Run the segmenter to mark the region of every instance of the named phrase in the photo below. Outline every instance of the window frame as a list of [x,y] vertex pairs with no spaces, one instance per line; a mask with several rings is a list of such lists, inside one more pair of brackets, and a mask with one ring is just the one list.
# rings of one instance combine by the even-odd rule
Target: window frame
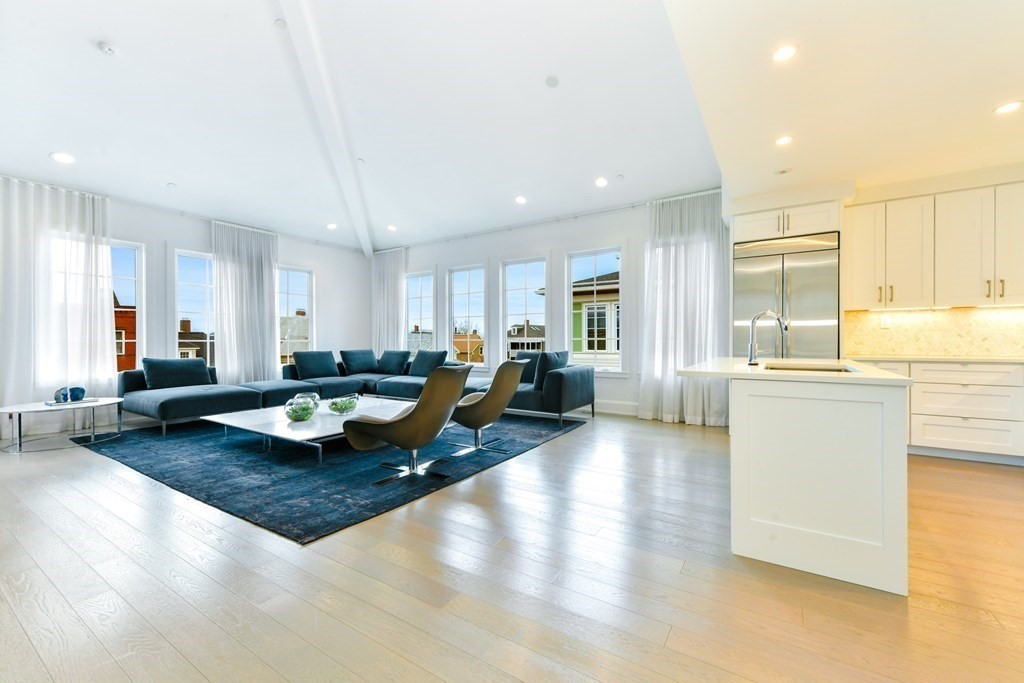
[[[436,275],[433,270],[406,273],[404,282],[405,290],[405,301],[403,319],[403,336],[405,349],[410,351],[410,358],[414,358],[419,350],[437,350],[438,343],[437,326],[437,300]],[[422,294],[423,289],[421,284],[419,296],[415,297],[409,296],[409,280],[413,278],[430,278],[430,295],[432,314],[430,318],[432,339],[432,349],[411,349],[409,341],[413,332],[410,328],[413,323],[413,319],[409,317],[409,305],[412,298],[419,299],[421,316],[415,319],[422,324],[427,318],[422,317],[422,302],[426,297]],[[424,331],[421,326],[421,338]]]
[[[174,278],[174,315],[172,327],[172,347],[177,357],[181,358],[179,346],[180,340],[180,322],[181,318],[180,297],[179,286],[181,285],[179,267],[179,257],[185,257],[202,259],[210,261],[210,269],[211,279],[209,285],[201,284],[211,289],[213,310],[207,311],[209,327],[215,329],[218,325],[216,286],[216,266],[212,253],[181,249],[175,249],[173,262]],[[215,367],[208,357],[213,356],[215,361],[215,353],[210,353],[210,345],[216,344],[216,340],[211,341],[208,335],[206,342],[201,342],[207,345],[207,353],[206,362],[209,367]],[[200,283],[184,283],[191,285],[197,285]]]
[[[145,298],[145,244],[126,240],[111,239],[109,246],[111,250],[117,248],[134,250],[135,254],[135,333],[135,339],[127,339],[126,334],[121,343],[125,345],[121,348],[126,352],[126,344],[135,343],[136,370],[142,367],[142,359],[145,355],[145,343],[146,339],[145,328],[146,313]],[[115,323],[115,364],[117,355],[126,355],[126,353],[117,354],[118,343]],[[126,279],[114,277],[112,265],[111,268],[111,289],[113,289],[115,279]]]
[[[278,346],[278,358],[281,359],[281,345],[287,340],[281,339],[281,321],[284,316],[280,308],[280,297],[283,293],[286,297],[293,292],[287,291],[282,291],[281,282],[281,274],[287,272],[294,272],[307,274],[307,288],[306,297],[307,301],[306,316],[309,322],[308,329],[308,350],[315,350],[315,322],[316,318],[315,303],[315,273],[313,269],[278,264],[275,268],[275,306],[277,310]],[[282,365],[293,362],[292,354],[288,354],[288,360],[281,360]]]
[[[525,336],[521,343],[540,342],[539,348],[524,348],[516,351],[543,351],[549,348],[550,341],[549,306],[548,288],[550,271],[547,256],[537,256],[504,261],[501,264],[500,282],[501,288],[501,298],[500,302],[502,333],[501,351],[503,359],[512,359],[508,336],[509,332],[508,291],[523,291],[525,295],[530,291],[529,287],[509,288],[507,273],[509,266],[521,265],[528,266],[532,263],[542,263],[544,268],[543,283],[542,288],[545,292],[544,297],[544,335],[540,337],[528,337],[529,331],[524,327]],[[522,324],[525,325],[529,318],[529,313],[524,312]]]
[[[628,373],[622,337],[622,307],[625,291],[625,248],[619,244],[610,246],[567,253],[565,263],[566,336],[570,355],[570,363],[592,366],[596,372],[606,376],[626,377]],[[580,360],[574,348],[577,339],[574,335],[573,318],[573,259],[592,257],[616,252],[618,256],[619,272],[618,284],[619,288],[617,300],[604,302],[593,300],[581,303],[581,336],[578,341],[582,342],[583,350],[579,352]],[[586,309],[588,305],[603,305],[605,310],[606,330],[605,336],[606,346],[612,344],[615,348],[603,351],[587,350],[587,322]],[[618,355],[618,367],[604,367],[595,364],[595,355]],[[581,362],[586,354],[590,354],[586,362]]]
[[[478,270],[482,272],[482,290],[473,290],[469,284],[466,293],[458,293],[469,297],[477,293],[482,294],[483,304],[482,325],[477,328],[477,332],[482,340],[481,348],[484,360],[478,362],[470,360],[472,356],[472,350],[467,346],[467,359],[463,362],[476,368],[489,369],[490,351],[487,347],[488,321],[487,279],[488,275],[488,268],[486,264],[477,264],[465,266],[448,268],[447,273],[447,310],[448,348],[453,355],[449,360],[460,360],[455,345],[456,335],[455,331],[454,298],[456,294],[454,290],[454,275],[464,272],[469,273]],[[470,332],[466,332],[467,341],[468,339]],[[470,275],[467,282],[471,282]]]

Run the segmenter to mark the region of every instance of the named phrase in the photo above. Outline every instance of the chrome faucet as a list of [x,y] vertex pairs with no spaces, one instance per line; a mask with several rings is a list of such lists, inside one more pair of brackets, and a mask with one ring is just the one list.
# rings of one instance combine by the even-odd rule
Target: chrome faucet
[[756,327],[758,322],[761,318],[766,317],[774,319],[780,328],[782,335],[782,349],[786,348],[786,336],[788,332],[788,326],[776,312],[769,310],[764,310],[753,316],[750,323],[750,327],[748,349],[748,365],[758,365],[757,355],[758,351],[756,336]]

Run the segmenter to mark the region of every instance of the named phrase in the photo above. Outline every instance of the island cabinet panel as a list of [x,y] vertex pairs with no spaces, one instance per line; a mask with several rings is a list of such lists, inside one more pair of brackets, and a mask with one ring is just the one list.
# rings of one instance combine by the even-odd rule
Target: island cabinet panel
[[900,594],[907,595],[906,416],[906,385],[867,385],[838,380],[834,383],[735,379],[731,382],[732,470],[732,551],[742,555]]

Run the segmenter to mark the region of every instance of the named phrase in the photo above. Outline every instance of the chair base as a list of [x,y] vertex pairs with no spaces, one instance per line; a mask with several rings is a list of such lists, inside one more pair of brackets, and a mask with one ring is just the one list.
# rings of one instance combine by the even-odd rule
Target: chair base
[[420,464],[418,461],[418,450],[411,450],[409,453],[409,460],[408,465],[398,465],[391,463],[381,463],[379,466],[386,469],[396,470],[397,473],[383,479],[374,482],[374,486],[382,486],[411,475],[424,476],[430,476],[443,479],[449,478],[449,475],[442,474],[427,469],[432,465],[446,461],[448,458],[440,458]]
[[504,455],[508,455],[510,451],[490,447],[502,441],[502,439],[495,439],[488,442],[476,445],[472,445],[453,442],[448,442],[453,446],[461,447],[463,449],[445,457],[449,458],[458,458],[479,451],[491,452]]

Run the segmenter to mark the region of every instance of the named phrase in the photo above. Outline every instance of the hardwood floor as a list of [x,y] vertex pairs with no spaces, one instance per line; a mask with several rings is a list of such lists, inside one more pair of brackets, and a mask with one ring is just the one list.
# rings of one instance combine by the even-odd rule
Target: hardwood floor
[[71,680],[396,680],[523,681],[809,680],[1024,681],[1024,468],[912,457],[910,464],[910,598],[904,598],[735,556],[729,552],[728,441],[724,431],[601,415],[592,423],[457,485],[304,547],[220,512],[84,449],[0,455],[0,681]]

